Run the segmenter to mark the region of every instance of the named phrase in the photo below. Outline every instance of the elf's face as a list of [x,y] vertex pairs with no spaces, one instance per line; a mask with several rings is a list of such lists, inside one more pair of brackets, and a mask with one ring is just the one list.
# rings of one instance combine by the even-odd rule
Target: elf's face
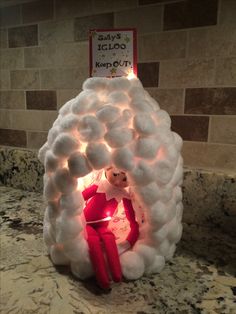
[[119,170],[113,167],[111,167],[105,170],[106,177],[109,183],[115,186],[120,188],[124,188],[128,186],[128,183],[127,178],[125,172]]

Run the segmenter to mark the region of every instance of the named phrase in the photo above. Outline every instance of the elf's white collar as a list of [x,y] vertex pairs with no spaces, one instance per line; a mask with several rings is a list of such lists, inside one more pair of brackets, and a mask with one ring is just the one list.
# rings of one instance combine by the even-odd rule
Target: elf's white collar
[[105,193],[106,199],[108,201],[113,198],[115,198],[118,203],[124,198],[130,199],[129,193],[124,189],[126,188],[120,188],[116,187],[108,182],[107,180],[102,180],[97,184],[98,186],[97,192],[100,193]]

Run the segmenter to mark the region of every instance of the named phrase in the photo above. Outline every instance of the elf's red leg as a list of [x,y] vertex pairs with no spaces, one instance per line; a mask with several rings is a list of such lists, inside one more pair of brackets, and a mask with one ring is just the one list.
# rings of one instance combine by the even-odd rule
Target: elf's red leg
[[114,235],[108,228],[104,227],[101,227],[97,230],[100,235],[100,236],[103,241],[107,258],[108,263],[111,273],[112,277],[115,282],[117,282],[121,281],[122,275],[120,261],[117,248],[117,245],[115,241],[115,237]]
[[89,248],[89,252],[92,264],[95,272],[96,278],[99,284],[102,288],[106,289],[110,286],[108,273],[106,269],[106,265],[100,241],[100,239],[99,235],[95,229],[90,226],[86,225],[87,236],[87,240]]

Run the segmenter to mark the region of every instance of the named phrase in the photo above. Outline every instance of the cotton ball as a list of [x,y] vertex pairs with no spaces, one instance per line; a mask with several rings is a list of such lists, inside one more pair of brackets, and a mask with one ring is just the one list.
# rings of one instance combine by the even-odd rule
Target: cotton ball
[[110,93],[108,97],[108,102],[112,104],[112,105],[121,106],[121,107],[124,106],[128,106],[129,102],[130,102],[130,100],[127,94],[123,93],[124,92],[119,92],[115,91],[115,92]]
[[52,150],[55,155],[61,157],[66,157],[70,155],[77,149],[79,148],[79,144],[77,140],[72,136],[70,134],[64,133],[60,133],[53,144]]
[[169,129],[171,125],[171,120],[169,115],[166,111],[162,110],[160,110],[156,112],[156,120],[158,125],[166,125]]
[[158,187],[158,199],[164,203],[166,204],[167,203],[172,199],[173,193],[173,188],[171,186],[167,185],[165,185],[159,184]]
[[61,107],[59,111],[59,115],[63,116],[66,115],[71,112],[71,107],[74,102],[75,98],[72,99],[67,102]]
[[103,107],[96,112],[96,115],[99,120],[104,123],[111,122],[112,122],[119,118],[120,116],[120,109],[118,107],[110,106],[112,105],[107,105]]
[[66,210],[70,215],[80,214],[84,206],[84,200],[80,191],[76,191],[71,193],[70,194],[62,195],[60,199],[60,204],[61,208]]
[[165,265],[165,258],[163,256],[157,255],[156,255],[152,264],[148,267],[147,268],[145,272],[147,274],[151,274],[160,273],[164,267]]
[[45,211],[45,217],[46,221],[50,222],[50,223],[54,224],[56,220],[60,213],[59,206],[59,202],[57,201],[55,202],[48,202],[48,205]]
[[172,132],[172,135],[173,133],[176,149],[180,152],[181,150],[183,145],[183,141],[181,137],[175,132]]
[[182,191],[181,187],[177,186],[176,186],[174,190],[174,195],[176,203],[181,202],[183,197]]
[[162,143],[163,148],[165,148],[170,147],[175,145],[174,141],[174,137],[173,134],[170,129],[167,125],[157,125],[155,129],[155,138],[161,143]]
[[158,193],[158,187],[156,183],[154,182],[152,182],[147,185],[143,187],[140,187],[137,191],[140,196],[141,200],[147,205],[151,205],[155,203],[157,200],[159,196]]
[[68,160],[68,164],[69,170],[71,175],[75,177],[82,177],[86,175],[91,172],[92,169],[89,164],[85,156],[79,152],[76,152],[72,154]]
[[60,169],[58,169],[55,173],[53,180],[54,180],[54,183],[58,190],[62,193],[67,194],[71,193],[75,189],[77,185],[77,181],[75,178],[71,177],[69,172],[68,169],[64,168]]
[[169,254],[170,246],[170,241],[169,243],[168,239],[164,239],[161,243],[158,248],[158,252],[161,253],[159,254],[165,257]]
[[107,132],[104,137],[110,147],[114,148],[121,147],[132,141],[134,135],[134,131],[132,129],[124,128],[114,128]]
[[158,150],[157,158],[155,159],[157,160],[153,165],[154,170],[156,173],[156,179],[158,183],[163,184],[167,184],[171,179],[174,173],[174,163],[167,159],[167,155],[166,150],[163,146]]
[[154,111],[156,111],[160,110],[160,107],[157,101],[152,97],[151,97],[147,91],[144,91],[145,96],[145,100],[147,100],[149,104]]
[[145,161],[141,160],[140,160],[136,166],[132,170],[128,175],[128,180],[130,185],[139,185],[143,186],[149,183],[155,179],[155,174],[153,171],[152,167],[149,166]]
[[44,164],[46,152],[49,150],[49,146],[47,142],[39,149],[38,156],[38,160],[39,158],[40,162]]
[[60,133],[60,129],[59,126],[55,126],[51,128],[48,133],[47,140],[49,146],[51,146],[52,145],[59,134]]
[[168,234],[168,238],[170,241],[171,242],[177,243],[180,239],[182,234],[182,224],[178,222],[177,218],[175,217],[168,223],[168,228],[169,230]]
[[71,270],[74,276],[80,279],[80,280],[84,280],[93,276],[94,274],[93,267],[90,261],[88,260],[82,260],[78,262],[71,262]]
[[158,231],[153,233],[153,237],[157,243],[160,243],[164,241],[167,237],[169,231],[169,227],[168,224],[166,224],[162,226]]
[[139,278],[143,275],[145,266],[144,267],[144,262],[142,258],[136,253],[132,251],[128,251],[126,252],[120,256],[120,259],[122,271],[123,276],[127,279],[131,280],[135,280]]
[[171,244],[173,245],[170,245],[168,253],[165,255],[165,259],[168,261],[172,259],[176,249],[176,245],[175,244]]
[[131,124],[130,122],[132,115],[132,111],[128,109],[126,109],[122,111],[122,115],[119,118],[112,122],[107,123],[106,125],[108,129],[124,127],[126,127]]
[[45,159],[45,168],[46,172],[52,172],[56,171],[56,170],[59,165],[59,160],[50,150],[46,152]]
[[178,162],[173,175],[170,182],[169,183],[171,186],[176,187],[174,186],[178,185],[182,184],[183,176],[183,160],[181,156],[179,156]]
[[179,222],[182,220],[183,210],[183,206],[182,202],[179,202],[176,206],[176,217]]
[[140,138],[136,140],[135,145],[135,156],[142,157],[146,159],[153,159],[157,156],[157,152],[160,146],[160,145],[157,140],[156,140],[153,138]]
[[89,249],[88,248],[88,244],[84,237],[84,234],[82,233],[81,232],[78,236],[71,240],[65,243],[64,244],[64,252],[65,254],[71,261],[76,262],[83,260],[89,260],[89,252],[88,254]]
[[56,244],[52,246],[51,246],[50,250],[50,254],[52,261],[55,265],[69,265],[70,262],[68,258],[64,255],[62,247]]
[[173,170],[174,172],[173,166],[169,160],[159,160],[155,163],[154,168],[156,172],[156,181],[161,184],[167,184],[171,179],[173,175]]
[[97,107],[101,106],[100,102],[99,97],[98,99],[97,93],[94,92],[89,90],[84,90],[86,91],[82,91],[78,96],[72,106],[72,111],[73,113],[78,115],[87,113],[95,111]]
[[131,83],[127,78],[123,77],[117,77],[117,78],[109,80],[109,85],[108,89],[111,91],[126,91],[131,87]]
[[134,78],[130,79],[129,80],[131,84],[131,88],[136,87],[140,89],[140,90],[144,90],[143,87],[142,83],[141,82],[138,78],[139,77],[132,77]]
[[69,114],[65,117],[64,118],[61,122],[60,124],[61,130],[66,131],[64,132],[68,132],[76,129],[79,123],[79,120],[77,116],[71,113],[72,114]]
[[112,155],[112,159],[115,166],[119,169],[121,169],[125,171],[131,171],[134,167],[134,157],[130,149],[126,147],[121,147],[123,148],[119,148],[113,151]]
[[94,169],[98,170],[103,168],[109,165],[110,161],[110,154],[105,144],[101,143],[89,143],[86,148],[86,155],[88,160]]
[[136,114],[133,120],[133,124],[134,128],[139,134],[147,136],[155,133],[155,123],[151,116],[147,114],[143,113],[142,114],[138,113],[139,114]]
[[166,206],[163,202],[159,201],[158,201],[152,205],[150,209],[150,220],[151,224],[157,225],[159,226],[164,224],[167,223],[168,219],[168,213],[166,207]]
[[81,222],[79,216],[68,216],[66,210],[63,210],[61,216],[57,219],[56,224],[56,239],[57,243],[61,243],[65,242],[70,241],[81,232],[82,228]]
[[94,77],[92,78],[88,78],[83,84],[83,90],[92,90],[97,91],[102,90],[107,88],[109,83],[109,79],[105,78],[98,77]]
[[136,112],[149,112],[149,113],[153,112],[153,111],[150,105],[147,101],[143,99],[144,100],[140,99],[136,99],[138,100],[133,100],[130,105],[131,108]]
[[129,90],[128,93],[129,97],[133,100],[131,101],[145,100],[145,98],[144,91],[142,87],[140,89],[140,86],[134,86],[132,83],[134,82],[134,80],[131,84],[133,85]]
[[103,126],[98,120],[96,117],[89,115],[87,115],[82,118],[78,127],[78,130],[80,134],[81,140],[84,141],[88,142],[90,141],[94,141],[98,140],[102,138],[105,132],[105,130]]
[[44,220],[43,229],[43,239],[47,247],[49,248],[56,243],[55,236],[54,231],[53,233],[53,229],[50,223],[49,222]]
[[51,177],[44,182],[44,196],[47,201],[54,201],[59,199],[60,195],[60,194],[55,184],[54,185],[54,181]]
[[134,248],[135,252],[139,254],[143,259],[146,267],[152,264],[155,257],[156,252],[154,248],[147,245],[143,244],[136,243],[135,247]]

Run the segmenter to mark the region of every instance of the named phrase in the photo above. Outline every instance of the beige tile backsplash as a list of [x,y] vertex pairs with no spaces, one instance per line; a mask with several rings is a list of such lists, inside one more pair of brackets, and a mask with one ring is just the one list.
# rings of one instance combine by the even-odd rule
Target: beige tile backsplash
[[[190,0],[161,1],[123,0],[88,0],[84,1],[72,0],[50,0],[46,1],[34,1],[1,8],[0,40],[0,136],[5,136],[0,142],[4,145],[37,149],[45,142],[48,131],[57,115],[57,111],[65,102],[74,97],[81,91],[83,82],[88,76],[89,48],[87,32],[89,28],[137,27],[138,32],[138,47],[139,77],[146,89],[171,116],[173,131],[177,130],[184,139],[183,154],[185,166],[224,171],[236,171],[236,15],[236,0],[224,0],[200,1],[197,8]],[[176,14],[178,8],[184,11],[182,16]]]

